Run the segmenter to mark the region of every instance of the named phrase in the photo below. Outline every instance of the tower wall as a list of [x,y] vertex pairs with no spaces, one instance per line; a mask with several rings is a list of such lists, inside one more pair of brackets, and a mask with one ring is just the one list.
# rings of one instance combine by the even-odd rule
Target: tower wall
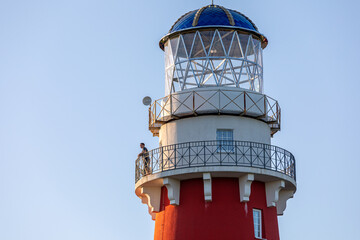
[[178,120],[169,122],[161,126],[159,136],[160,145],[164,146],[179,143],[197,141],[208,141],[216,139],[216,129],[232,129],[234,133],[234,140],[257,142],[268,144],[271,142],[269,126],[263,122],[255,119],[237,116],[217,115],[206,115],[208,116],[203,116],[178,119]]
[[274,240],[278,240],[279,236],[276,207],[267,207],[266,201],[265,184],[262,182],[254,181],[251,186],[251,192],[250,201],[246,203],[239,202],[239,186],[237,178],[212,178],[212,201],[207,203],[204,199],[204,188],[202,179],[193,179],[181,181],[180,204],[177,206],[171,205],[167,196],[167,187],[162,187],[161,194],[160,211],[156,216],[154,240],[209,240],[214,239],[231,240],[235,239],[244,240],[255,239],[254,235],[253,216],[253,208],[262,210],[262,225],[263,239]]

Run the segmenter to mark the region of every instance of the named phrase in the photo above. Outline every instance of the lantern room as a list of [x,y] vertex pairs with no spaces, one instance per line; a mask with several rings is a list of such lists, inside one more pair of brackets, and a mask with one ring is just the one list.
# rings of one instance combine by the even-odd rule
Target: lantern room
[[244,15],[236,11],[232,10],[216,5],[208,5],[197,10],[191,11],[185,14],[177,20],[171,28],[168,34],[160,40],[160,48],[165,51],[165,95],[184,90],[194,88],[212,87],[217,86],[232,87],[241,88],[261,93],[263,92],[263,76],[262,49],[267,46],[267,40],[258,30],[254,23]]

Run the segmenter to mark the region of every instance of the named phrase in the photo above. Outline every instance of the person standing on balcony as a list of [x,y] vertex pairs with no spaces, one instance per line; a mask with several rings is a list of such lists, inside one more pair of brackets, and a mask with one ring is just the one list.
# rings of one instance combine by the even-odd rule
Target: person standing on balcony
[[146,148],[144,143],[140,143],[140,147],[142,150],[142,152],[138,154],[138,157],[142,157],[143,163],[144,164],[143,173],[144,175],[148,175],[150,172],[149,163],[150,165],[150,160],[149,156],[148,149]]

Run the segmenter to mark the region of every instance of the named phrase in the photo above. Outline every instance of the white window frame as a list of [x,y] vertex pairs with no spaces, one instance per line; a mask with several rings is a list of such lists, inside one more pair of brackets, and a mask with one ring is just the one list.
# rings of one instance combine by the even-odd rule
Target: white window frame
[[[254,234],[256,239],[263,239],[262,236],[262,211],[259,209],[253,209],[253,218],[254,230]],[[255,219],[255,213],[258,213],[258,219]],[[257,226],[259,227],[258,232],[257,231]]]
[[[216,138],[218,147],[217,152],[227,153],[228,152],[233,153],[234,151],[234,145],[231,145],[221,146],[221,149],[220,146],[221,142],[231,141],[232,144],[234,140],[234,138],[233,129],[217,129],[216,132]],[[225,132],[232,133],[227,136],[224,134],[218,134],[222,131],[223,133]]]

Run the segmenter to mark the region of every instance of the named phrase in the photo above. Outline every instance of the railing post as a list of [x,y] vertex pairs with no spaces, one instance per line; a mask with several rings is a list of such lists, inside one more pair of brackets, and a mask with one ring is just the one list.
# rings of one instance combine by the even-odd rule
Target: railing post
[[193,114],[195,114],[195,91],[191,92],[193,93],[193,108],[192,111],[193,109]]
[[266,169],[266,158],[265,155],[266,157],[265,152],[265,144],[263,144],[263,150],[264,164],[264,169]]
[[277,172],[278,165],[277,160],[278,162],[277,157],[277,150],[276,152],[277,148],[275,147],[274,146],[275,151],[274,149],[275,153],[275,169]]
[[296,166],[295,157],[293,163],[294,170],[293,168],[294,172],[294,179],[296,182]]
[[252,142],[250,142],[250,162],[251,168],[253,164],[252,153]]
[[287,176],[288,175],[287,172],[287,164],[285,152],[283,150],[284,158],[284,169],[285,167],[284,172]]
[[161,171],[163,171],[163,166],[164,168],[163,163],[163,147],[161,147]]
[[170,115],[171,119],[173,115],[172,106],[172,94],[170,94]]
[[150,162],[150,172],[152,175],[153,171],[153,150],[151,150],[149,156],[148,155]]
[[188,143],[189,145],[188,149],[189,155],[188,154],[189,160],[189,167],[191,167],[191,157],[190,154],[191,154],[190,150],[191,152],[190,143]]
[[206,154],[205,141],[203,142],[204,152],[204,166],[206,166]]
[[237,151],[237,141],[234,141],[235,153],[235,163],[237,167],[238,164]]
[[220,151],[220,165],[222,165],[222,140],[220,140],[220,145],[219,143]]
[[174,169],[176,169],[176,145],[178,144],[175,144],[174,147]]
[[137,182],[138,178],[138,173],[137,175],[138,169],[138,158],[135,163],[135,184]]
[[267,110],[266,100],[267,100],[265,95],[263,96],[264,100],[264,111],[263,115],[265,116],[265,120],[267,121],[267,112],[266,108]]
[[246,110],[247,112],[246,107],[246,93],[244,90],[243,94],[244,92],[244,115],[246,115]]

